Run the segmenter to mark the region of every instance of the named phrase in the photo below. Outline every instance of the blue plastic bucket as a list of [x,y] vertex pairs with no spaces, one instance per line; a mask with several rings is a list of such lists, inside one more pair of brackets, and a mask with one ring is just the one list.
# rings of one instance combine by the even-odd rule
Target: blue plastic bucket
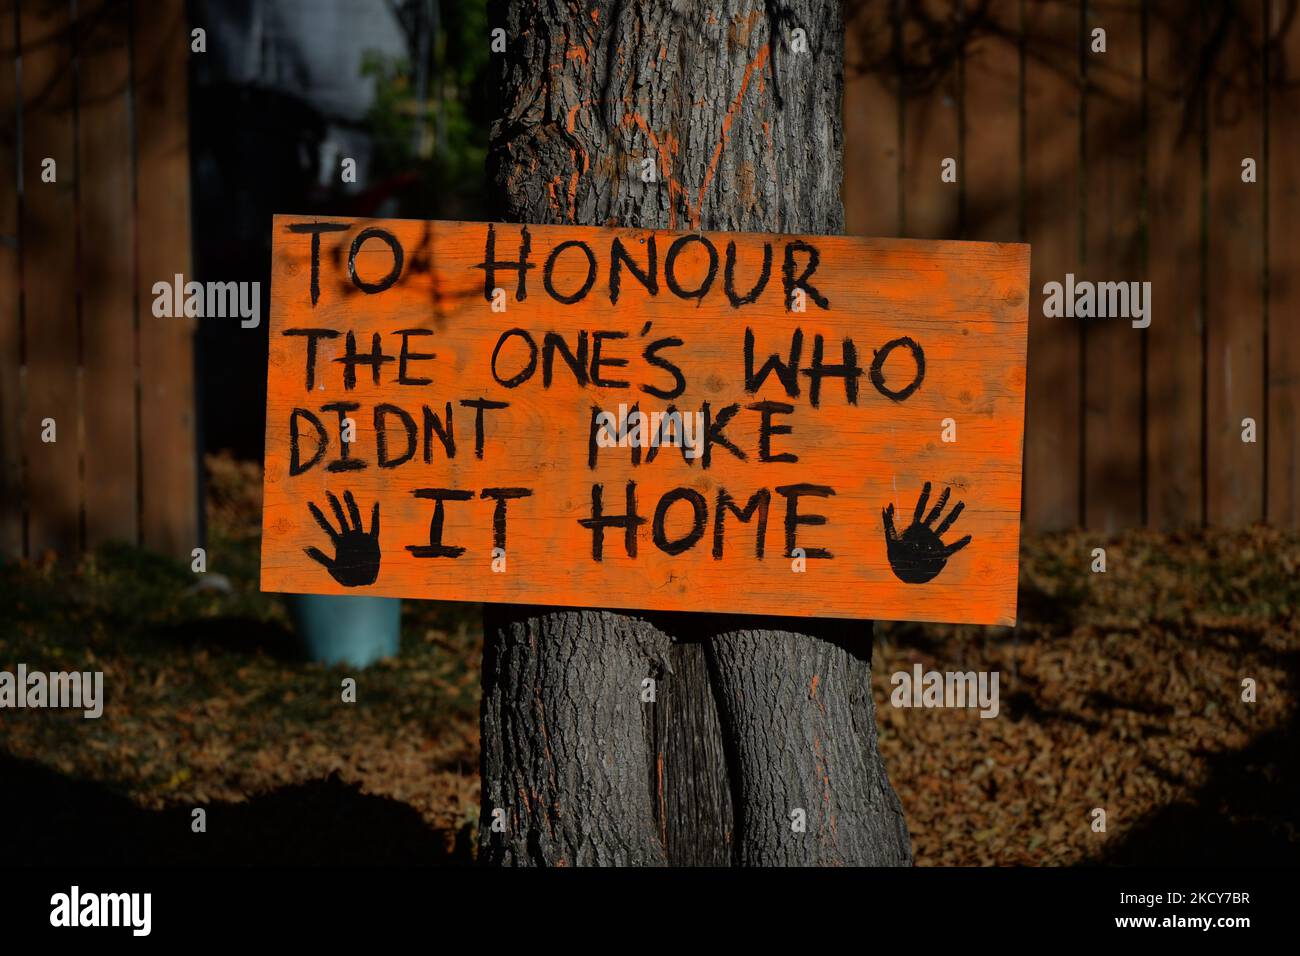
[[309,659],[329,665],[345,664],[357,667],[365,667],[385,657],[397,656],[400,646],[401,599],[396,598],[344,595],[294,595],[285,595],[294,625]]

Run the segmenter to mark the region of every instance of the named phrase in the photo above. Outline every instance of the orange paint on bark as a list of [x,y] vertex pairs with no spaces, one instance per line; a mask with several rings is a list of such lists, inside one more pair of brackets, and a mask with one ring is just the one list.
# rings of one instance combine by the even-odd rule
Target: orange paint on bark
[[754,70],[761,70],[767,61],[769,49],[765,44],[759,51],[758,55],[746,66],[739,89],[723,119],[720,137],[699,188],[699,195],[691,223],[693,228],[697,228],[699,224],[699,216],[703,206],[704,196],[717,168],[737,113],[742,103]]
[[675,229],[677,221],[677,205],[674,200],[679,199],[686,205],[689,219],[694,225],[698,224],[698,214],[691,205],[687,193],[672,174],[672,153],[668,148],[666,142],[662,145],[641,114],[635,112],[625,114],[622,121],[624,125],[631,123],[640,129],[657,155],[663,177],[669,188],[669,229]]
[[823,716],[827,713],[824,702],[817,697],[817,693],[820,679],[819,675],[814,675],[811,682],[810,691],[810,699],[814,700]]
[[585,174],[589,166],[589,158],[586,150],[570,149],[570,155],[574,170],[570,177],[567,190],[568,204],[568,218],[571,223],[576,220],[576,192],[580,177]]
[[829,807],[831,803],[831,785],[828,772],[825,764],[822,745],[820,736],[816,736],[813,742],[814,746],[816,770],[823,780],[823,788],[822,801],[824,807]]
[[568,111],[566,121],[566,127],[569,133],[575,132],[576,124],[576,116],[579,111],[596,101],[591,100],[583,100]]
[[666,809],[664,775],[664,754],[660,750],[657,754],[657,794],[659,806],[659,815],[661,834],[661,840],[665,846],[667,845],[666,824]]

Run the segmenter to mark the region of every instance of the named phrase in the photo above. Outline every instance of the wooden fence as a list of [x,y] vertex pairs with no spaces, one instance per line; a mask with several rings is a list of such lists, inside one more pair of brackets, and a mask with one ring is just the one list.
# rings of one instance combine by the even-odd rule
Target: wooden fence
[[[845,141],[847,229],[850,233],[1032,242],[1033,260],[1025,460],[1025,521],[1032,528],[1273,524],[1300,528],[1300,244],[1289,235],[1300,220],[1300,20],[1296,0],[950,0],[943,2],[872,0],[850,6]],[[0,0],[0,177],[15,186],[0,196],[0,555],[66,553],[117,538],[185,557],[198,538],[191,321],[152,316],[152,283],[190,272],[186,81],[189,34],[183,0]],[[1092,281],[1150,280],[1153,322],[1143,331],[1122,320],[1044,319],[1041,287],[1068,274]],[[945,158],[956,160],[956,183],[940,179]],[[1242,442],[1244,418],[1255,421],[1257,441]],[[1255,160],[1255,182],[1242,181],[1245,159]],[[55,421],[56,442],[43,441],[46,419]],[[55,182],[44,181],[45,159],[55,160]],[[1105,52],[1094,51],[1096,29],[1105,30]]]
[[0,192],[0,543],[0,556],[70,554],[112,539],[133,542],[184,559],[199,541],[192,358],[193,320],[153,317],[153,283],[191,272],[186,77],[190,38],[183,0],[0,0],[0,176],[7,185]]
[[[1000,0],[933,3],[881,0],[851,5],[845,101],[847,231],[859,234],[1032,242],[1024,518],[1030,528],[1238,525],[1259,521],[1300,528],[1300,242],[1294,238],[1300,219],[1300,18],[1296,0],[1072,0]],[[1044,318],[1042,287],[1069,274],[1092,281],[1150,280],[1153,321],[1144,331],[1121,319]],[[956,159],[957,182],[940,181],[944,158]],[[1257,441],[1243,442],[1244,418],[1255,421]],[[1255,161],[1255,182],[1242,181],[1246,159]]]

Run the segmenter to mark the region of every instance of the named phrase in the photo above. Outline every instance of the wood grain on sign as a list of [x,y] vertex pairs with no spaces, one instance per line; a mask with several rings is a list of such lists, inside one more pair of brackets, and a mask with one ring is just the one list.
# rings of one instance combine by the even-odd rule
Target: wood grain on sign
[[[1029,251],[1024,245],[406,221],[343,220],[280,216],[274,221],[262,582],[267,591],[367,594],[478,601],[1005,624],[1015,622]],[[693,447],[611,447],[596,414],[619,416],[619,404],[648,413],[682,412]],[[517,266],[526,229],[529,247],[523,284]],[[753,336],[753,381],[746,373],[746,334]],[[944,419],[955,420],[957,442],[942,441]],[[887,543],[885,511],[892,505],[893,543]],[[911,526],[928,484],[920,526]]]

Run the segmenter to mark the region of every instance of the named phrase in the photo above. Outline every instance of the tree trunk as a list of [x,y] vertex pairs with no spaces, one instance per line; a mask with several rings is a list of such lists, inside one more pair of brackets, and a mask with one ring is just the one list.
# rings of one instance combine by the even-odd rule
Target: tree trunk
[[[482,860],[517,865],[653,864],[908,865],[912,856],[902,811],[877,751],[870,668],[871,624],[704,614],[634,614],[490,605],[485,612],[482,729]],[[491,136],[489,172],[505,221],[816,234],[841,231],[843,18],[838,0],[717,0],[708,4],[643,0],[503,0],[489,4],[490,28],[504,27],[508,52],[495,54],[501,108]],[[655,702],[642,701],[644,679],[655,680]],[[655,182],[642,181],[646,158],[654,161]]]

